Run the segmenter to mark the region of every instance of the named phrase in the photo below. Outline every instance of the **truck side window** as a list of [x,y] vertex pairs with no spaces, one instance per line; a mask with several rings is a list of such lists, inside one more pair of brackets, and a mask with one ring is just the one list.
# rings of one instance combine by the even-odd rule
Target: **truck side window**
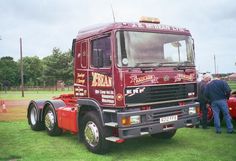
[[82,43],[81,54],[81,64],[82,68],[86,68],[87,66],[87,50],[88,52],[87,47],[87,41],[86,41]]
[[111,46],[110,37],[104,37],[92,41],[91,61],[91,66],[99,68],[104,67],[110,67],[111,65]]

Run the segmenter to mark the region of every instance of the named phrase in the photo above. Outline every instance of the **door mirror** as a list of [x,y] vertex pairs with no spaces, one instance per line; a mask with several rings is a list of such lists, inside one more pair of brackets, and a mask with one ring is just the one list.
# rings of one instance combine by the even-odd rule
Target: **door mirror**
[[75,54],[75,45],[76,39],[73,39],[72,43],[72,47],[71,54],[73,58]]

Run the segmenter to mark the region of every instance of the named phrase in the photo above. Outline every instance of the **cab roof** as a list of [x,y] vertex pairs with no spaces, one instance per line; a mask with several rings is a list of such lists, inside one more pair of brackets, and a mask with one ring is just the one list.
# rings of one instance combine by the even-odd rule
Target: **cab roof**
[[77,36],[77,40],[80,39],[82,39],[90,37],[97,35],[103,34],[109,32],[113,30],[120,30],[139,31],[154,32],[161,33],[176,34],[187,35],[191,36],[190,31],[184,28],[181,28],[167,25],[151,23],[131,23],[121,22],[117,22],[115,23],[111,23],[93,26],[85,28],[79,31]]

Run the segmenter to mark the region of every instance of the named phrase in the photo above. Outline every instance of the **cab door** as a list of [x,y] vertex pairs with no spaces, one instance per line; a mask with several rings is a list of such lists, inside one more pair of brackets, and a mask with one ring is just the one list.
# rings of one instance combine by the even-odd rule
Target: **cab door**
[[113,106],[115,102],[114,99],[114,88],[112,70],[112,50],[111,39],[110,34],[109,36],[105,36],[94,39],[91,40],[90,45],[91,43],[90,56],[90,60],[89,81],[89,93],[90,97],[95,99],[100,105],[109,106]]

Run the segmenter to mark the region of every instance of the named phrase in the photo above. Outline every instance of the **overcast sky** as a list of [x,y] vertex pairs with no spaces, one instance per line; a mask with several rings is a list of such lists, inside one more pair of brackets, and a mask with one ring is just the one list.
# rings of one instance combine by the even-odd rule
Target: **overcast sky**
[[214,66],[213,55],[216,55],[216,60],[217,72],[222,73],[236,72],[236,53],[235,49],[236,45],[236,1],[232,0],[154,0],[66,0],[0,0],[0,57],[5,56],[10,56],[17,60],[19,59],[19,38],[22,37],[23,41],[23,56],[38,56],[42,58],[51,54],[53,48],[57,47],[66,52],[71,46],[72,40],[80,29],[90,25],[113,22],[111,7],[111,3],[114,10],[116,22],[137,22],[141,16],[159,17],[162,24],[166,24],[189,29],[195,41],[196,55],[196,62],[198,70],[204,72],[208,71],[214,73]]

